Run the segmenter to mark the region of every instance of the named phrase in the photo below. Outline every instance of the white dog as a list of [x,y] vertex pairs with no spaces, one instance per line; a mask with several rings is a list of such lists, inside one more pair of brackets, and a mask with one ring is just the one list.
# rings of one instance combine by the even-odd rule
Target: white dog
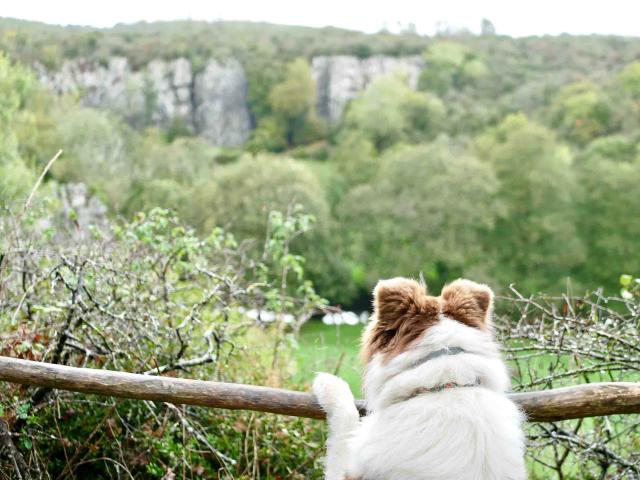
[[363,336],[363,359],[367,363],[363,386],[368,414],[361,421],[348,385],[333,375],[322,373],[314,380],[313,391],[328,416],[329,432],[327,445],[326,480],[525,480],[523,414],[505,395],[510,385],[508,373],[492,335],[491,324],[493,293],[488,287],[466,280],[457,280],[444,288],[440,297],[428,296],[424,286],[412,280],[398,278],[379,282],[374,291],[374,315]]

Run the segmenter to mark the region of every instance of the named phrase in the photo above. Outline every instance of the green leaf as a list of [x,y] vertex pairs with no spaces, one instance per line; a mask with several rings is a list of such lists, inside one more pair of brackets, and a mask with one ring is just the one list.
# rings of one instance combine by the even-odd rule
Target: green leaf
[[632,283],[633,279],[632,275],[624,274],[620,276],[620,283],[623,287],[627,287]]
[[18,418],[25,420],[28,416],[28,413],[32,405],[28,402],[22,404],[17,407],[16,411]]

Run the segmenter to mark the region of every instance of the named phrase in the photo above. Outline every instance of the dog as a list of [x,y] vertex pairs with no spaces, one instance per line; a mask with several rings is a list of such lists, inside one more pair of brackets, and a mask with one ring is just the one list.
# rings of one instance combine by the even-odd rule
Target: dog
[[445,286],[439,297],[429,296],[424,285],[411,279],[395,278],[380,281],[374,289],[374,314],[363,335],[362,356],[366,367],[363,384],[367,414],[361,421],[348,385],[336,376],[324,373],[318,374],[313,384],[313,392],[326,413],[329,427],[325,473],[327,480],[525,480],[523,413],[504,393],[510,388],[509,374],[492,334],[493,291],[485,285],[462,279]]

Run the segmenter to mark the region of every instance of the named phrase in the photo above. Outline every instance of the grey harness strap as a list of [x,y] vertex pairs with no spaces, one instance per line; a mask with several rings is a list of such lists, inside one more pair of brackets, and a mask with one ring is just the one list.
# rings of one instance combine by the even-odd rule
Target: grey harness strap
[[407,371],[415,368],[425,363],[430,360],[446,355],[456,355],[462,353],[470,353],[460,347],[446,347],[430,353],[424,357],[418,359],[408,366],[400,371],[396,372],[386,379],[387,382],[398,375]]
[[[476,378],[474,382],[462,384],[455,382],[449,382],[429,387],[419,387],[403,397],[399,398],[391,403],[397,403],[411,399],[419,395],[427,393],[436,393],[448,389],[470,387],[477,387],[481,385],[480,379]],[[455,355],[463,353],[471,353],[460,347],[445,347],[441,349],[433,352],[417,360],[407,367],[403,372],[414,368],[436,358],[447,355]]]
[[426,356],[417,360],[407,367],[405,370],[412,369],[430,360],[446,355],[456,355],[462,353],[470,353],[460,347],[454,347],[445,347],[439,350],[432,352]]

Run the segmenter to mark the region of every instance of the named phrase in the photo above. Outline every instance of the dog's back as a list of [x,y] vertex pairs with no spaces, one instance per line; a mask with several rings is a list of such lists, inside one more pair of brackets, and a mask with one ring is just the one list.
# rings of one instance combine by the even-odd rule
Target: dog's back
[[519,426],[521,422],[521,413],[507,398],[483,388],[468,389],[453,389],[414,398],[365,417],[349,443],[350,459],[347,470],[367,480],[437,480],[522,479],[526,477],[523,460],[523,436]]
[[445,287],[440,297],[429,297],[421,284],[405,279],[395,279],[379,283],[374,292],[374,317],[364,336],[363,351],[367,365],[363,386],[369,414],[360,422],[349,387],[339,378],[321,373],[314,384],[314,392],[327,414],[329,422],[326,480],[452,480],[518,480],[526,478],[524,463],[524,437],[521,426],[524,418],[519,409],[504,395],[509,385],[509,377],[491,333],[492,292],[485,286],[462,280]]

